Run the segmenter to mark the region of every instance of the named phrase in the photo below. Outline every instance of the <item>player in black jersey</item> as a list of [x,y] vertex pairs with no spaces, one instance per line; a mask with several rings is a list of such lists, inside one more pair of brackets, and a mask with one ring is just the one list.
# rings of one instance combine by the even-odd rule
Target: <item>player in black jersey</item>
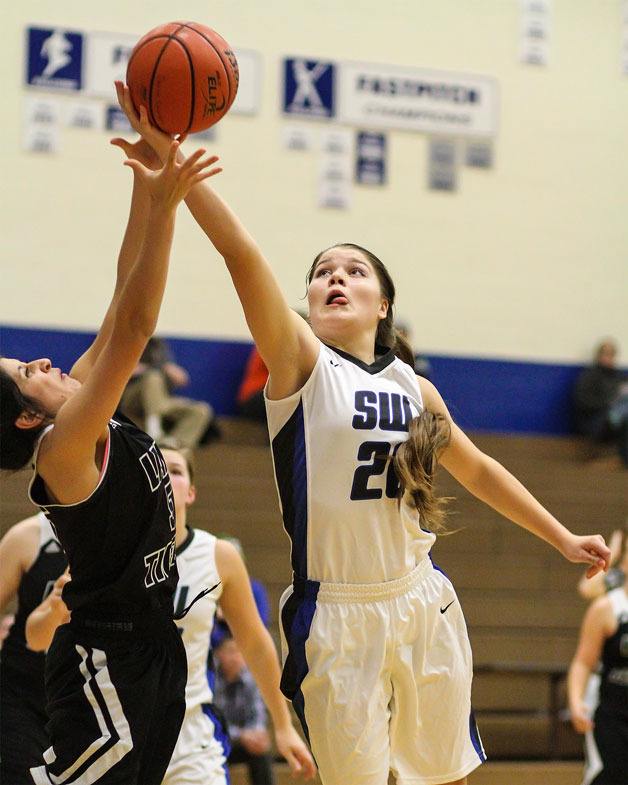
[[30,488],[31,499],[43,509],[68,557],[71,579],[62,594],[72,620],[57,629],[46,659],[46,691],[51,745],[31,773],[36,785],[114,785],[159,785],[176,741],[185,706],[186,656],[173,617],[172,598],[177,579],[174,549],[175,512],[167,468],[153,441],[129,422],[111,416],[156,324],[164,291],[177,206],[192,185],[220,170],[211,168],[217,158],[201,159],[201,149],[182,165],[176,163],[177,142],[173,142],[165,165],[155,164],[137,147],[138,158],[124,162],[134,169],[134,185],[130,217],[120,253],[114,298],[95,342],[66,376],[46,358],[30,362],[1,358],[0,467],[16,469],[28,463],[34,450],[35,473]]
[[[29,768],[39,764],[48,743],[45,727],[47,720],[45,709],[44,674],[45,655],[28,649],[25,637],[25,625],[28,616],[50,592],[58,579],[61,584],[68,578],[64,574],[67,560],[45,516],[39,513],[16,524],[8,531],[0,543],[0,608],[5,607],[8,601],[17,596],[15,620],[3,645],[0,662],[0,783],[14,785],[33,785]],[[65,610],[58,623],[68,621]]]
[[[577,731],[585,734],[585,754],[586,760],[583,785],[626,785],[628,781],[628,578],[624,577],[624,583],[592,603],[583,620],[578,648],[571,665],[568,678],[569,698],[572,722]],[[585,686],[590,675],[596,668],[601,661],[599,700],[592,717],[584,701]],[[623,556],[619,565],[624,575],[628,576],[628,538],[624,538]]]

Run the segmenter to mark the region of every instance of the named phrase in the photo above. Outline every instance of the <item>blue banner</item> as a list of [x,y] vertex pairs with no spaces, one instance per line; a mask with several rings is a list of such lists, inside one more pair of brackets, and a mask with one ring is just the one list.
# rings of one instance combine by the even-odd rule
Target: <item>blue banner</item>
[[27,29],[27,49],[26,78],[27,84],[46,89],[56,89],[77,91],[83,88],[83,34],[76,32],[72,32],[59,28],[40,28],[32,27]]
[[306,60],[302,58],[284,59],[284,78],[283,109],[284,113],[320,118],[330,118],[335,116],[335,71],[336,67],[333,62],[325,61]]

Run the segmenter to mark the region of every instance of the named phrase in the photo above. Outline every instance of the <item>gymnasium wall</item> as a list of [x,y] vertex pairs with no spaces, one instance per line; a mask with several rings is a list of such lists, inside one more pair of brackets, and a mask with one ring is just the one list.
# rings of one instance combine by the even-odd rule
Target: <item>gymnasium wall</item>
[[[292,305],[302,303],[305,270],[318,250],[340,240],[352,240],[373,249],[388,264],[398,287],[398,312],[413,328],[415,345],[432,358],[436,382],[468,427],[563,432],[569,429],[568,392],[578,365],[587,361],[596,339],[609,334],[628,343],[628,299],[626,281],[628,155],[628,79],[620,70],[621,0],[553,0],[550,65],[538,67],[518,63],[519,0],[411,0],[331,2],[231,0],[131,3],[115,0],[99,4],[66,0],[58,4],[27,1],[5,7],[0,67],[5,125],[0,154],[3,176],[1,322],[5,327],[0,348],[5,354],[44,334],[57,365],[70,343],[54,338],[69,328],[80,339],[95,329],[111,294],[117,251],[127,215],[131,176],[104,132],[63,129],[58,155],[22,153],[23,77],[23,31],[29,25],[141,34],[156,24],[175,18],[197,19],[218,29],[233,46],[258,51],[263,65],[261,110],[257,116],[229,116],[220,123],[212,150],[221,156],[225,171],[215,183],[258,240],[273,265]],[[461,168],[457,193],[442,193],[426,189],[427,137],[389,131],[389,178],[387,187],[354,186],[351,210],[318,209],[316,205],[319,153],[286,151],[280,141],[286,121],[280,113],[280,62],[290,55],[414,66],[486,75],[498,80],[500,116],[493,169]],[[222,262],[183,209],[178,220],[171,275],[159,327],[163,334],[178,338],[184,357],[204,356],[190,370],[200,372],[209,358],[223,358],[229,380],[240,372],[248,332]],[[203,397],[215,397],[214,381],[202,380]],[[307,122],[318,135],[325,123]]]

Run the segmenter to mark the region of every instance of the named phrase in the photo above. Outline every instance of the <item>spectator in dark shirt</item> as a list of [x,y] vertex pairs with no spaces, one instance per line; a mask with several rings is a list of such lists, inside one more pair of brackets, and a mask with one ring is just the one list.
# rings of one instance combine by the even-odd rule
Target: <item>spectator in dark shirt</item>
[[124,414],[143,428],[156,441],[166,436],[173,439],[182,446],[190,449],[196,447],[202,439],[214,417],[212,407],[207,403],[173,395],[176,389],[187,386],[190,380],[187,371],[173,361],[171,354],[166,343],[163,339],[153,336],[149,341],[137,367],[126,388],[121,401],[121,408]]
[[243,657],[235,641],[227,634],[219,641],[214,652],[216,664],[216,675],[214,691],[214,703],[222,713],[226,721],[232,747],[227,763],[247,763],[251,785],[273,785],[272,759],[270,753],[271,743],[265,706],[251,674],[248,670]]
[[578,432],[595,443],[615,443],[624,466],[628,468],[628,378],[617,366],[617,345],[611,340],[605,340],[597,347],[594,364],[582,371],[576,383],[574,394],[574,411],[576,428]]

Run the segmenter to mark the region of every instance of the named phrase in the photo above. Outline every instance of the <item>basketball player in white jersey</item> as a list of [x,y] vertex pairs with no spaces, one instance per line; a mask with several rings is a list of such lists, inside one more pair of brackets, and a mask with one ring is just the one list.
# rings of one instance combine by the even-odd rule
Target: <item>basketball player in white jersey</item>
[[188,661],[188,678],[186,688],[186,712],[178,740],[163,785],[228,785],[226,759],[228,752],[226,733],[212,706],[214,674],[208,667],[210,636],[218,603],[256,681],[273,720],[277,749],[289,763],[292,772],[310,780],[315,775],[315,767],[309,751],[293,727],[285,701],[279,689],[280,667],[273,642],[258,613],[244,562],[234,546],[203,530],[190,527],[187,521],[188,506],[195,502],[194,472],[189,452],[162,446],[161,450],[169,472],[175,500],[177,561],[179,581],[175,598],[175,613],[205,588],[219,584],[215,590],[195,603],[187,614],[177,622],[182,634]]
[[[601,535],[575,536],[546,511],[510,473],[476,447],[454,423],[438,391],[396,355],[404,350],[393,329],[394,284],[381,261],[367,250],[348,242],[330,247],[316,256],[308,276],[309,325],[289,308],[268,262],[233,212],[212,189],[200,183],[186,197],[188,208],[226,262],[258,350],[270,372],[266,390],[267,410],[277,484],[285,527],[291,538],[294,581],[283,600],[282,617],[286,647],[281,690],[291,698],[310,741],[323,785],[386,785],[390,769],[400,785],[466,785],[467,775],[485,759],[470,706],[472,663],[465,622],[452,585],[428,558],[441,513],[432,487],[437,460],[473,494],[516,523],[553,545],[567,560],[590,564],[589,576],[607,567],[609,552]],[[119,99],[133,126],[163,159],[170,140],[150,127],[145,110],[136,116],[127,89],[117,84]]]

